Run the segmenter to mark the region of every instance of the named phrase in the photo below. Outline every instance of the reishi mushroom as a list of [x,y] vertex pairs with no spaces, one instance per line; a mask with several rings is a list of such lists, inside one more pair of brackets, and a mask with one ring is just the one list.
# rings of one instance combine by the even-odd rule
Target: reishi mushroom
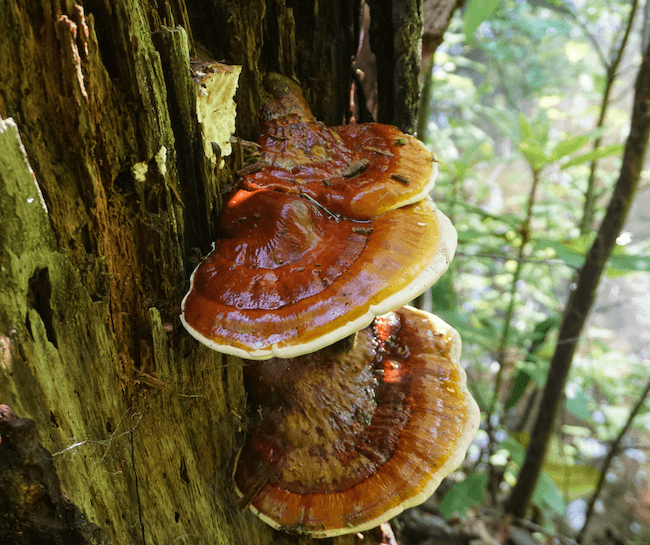
[[448,219],[438,211],[430,198],[392,210],[366,221],[355,221],[332,214],[304,195],[274,190],[241,188],[231,195],[220,218],[219,237],[212,252],[194,271],[190,290],[182,302],[182,322],[191,335],[215,350],[251,359],[290,358],[326,347],[368,325],[375,316],[407,303],[431,285],[446,269],[455,249],[456,233]]
[[194,270],[189,291],[182,302],[182,323],[196,339],[216,350],[250,359],[289,358],[321,349],[368,325],[373,318],[409,302],[435,282],[448,266],[456,248],[456,231],[427,195],[433,185],[436,169],[429,151],[421,142],[391,126],[376,124],[352,125],[330,128],[315,120],[296,82],[273,73],[266,79],[268,97],[259,114],[262,131],[258,162],[240,171],[242,178],[237,189],[226,197],[214,251]]
[[290,79],[276,74],[268,74],[265,89],[270,94],[260,113],[261,135],[257,142],[261,147],[257,171],[246,176],[247,183],[269,188],[296,189],[314,199],[334,213],[353,219],[370,219],[389,210],[419,201],[426,197],[433,187],[437,173],[437,164],[428,148],[413,136],[403,133],[393,126],[375,123],[356,124],[328,127],[314,118],[297,84]]
[[293,359],[273,359],[262,362],[248,362],[244,369],[253,429],[235,461],[234,482],[241,502],[272,527],[323,537],[369,529],[426,500],[445,477],[461,463],[478,427],[479,409],[467,389],[465,372],[459,363],[461,343],[457,332],[434,315],[407,306],[375,319],[372,325],[359,332],[354,348],[348,352],[340,352],[336,346]]
[[[271,74],[266,83],[268,98],[260,112],[261,134],[257,162],[239,171],[240,182],[226,197],[213,250],[192,273],[190,290],[183,299],[181,321],[191,335],[215,350],[249,359],[244,366],[252,429],[236,460],[233,477],[240,502],[273,527],[324,538],[369,529],[424,501],[461,462],[478,427],[479,409],[466,388],[466,375],[459,363],[460,339],[455,330],[431,314],[406,307],[390,312],[416,297],[436,281],[450,263],[456,248],[456,230],[428,196],[438,170],[432,155],[420,142],[390,126],[377,124],[351,125],[329,128],[314,119],[297,85],[287,78]],[[355,343],[344,347],[337,341],[356,333]]]

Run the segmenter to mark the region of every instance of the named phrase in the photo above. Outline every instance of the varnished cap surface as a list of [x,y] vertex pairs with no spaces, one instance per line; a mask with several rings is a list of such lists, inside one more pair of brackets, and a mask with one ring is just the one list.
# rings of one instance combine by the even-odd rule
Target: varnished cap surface
[[250,359],[266,359],[272,357],[293,357],[323,348],[368,325],[374,317],[407,303],[431,285],[446,269],[456,248],[456,233],[446,217],[438,211],[430,198],[408,206],[389,211],[369,221],[354,221],[344,218],[334,218],[310,200],[298,194],[259,189],[254,191],[238,190],[225,205],[220,224],[220,238],[216,241],[214,250],[193,272],[190,290],[182,302],[182,322],[196,339],[216,350]]
[[394,312],[378,317],[371,326],[359,332],[356,345],[350,353],[341,353],[332,348],[290,360],[274,359],[263,362],[250,362],[244,370],[254,424],[248,441],[239,454],[234,475],[237,492],[258,516],[274,527],[321,537],[332,536],[372,528],[429,497],[444,477],[460,465],[479,424],[479,409],[467,390],[465,373],[459,363],[460,340],[456,331],[433,315],[406,306]]

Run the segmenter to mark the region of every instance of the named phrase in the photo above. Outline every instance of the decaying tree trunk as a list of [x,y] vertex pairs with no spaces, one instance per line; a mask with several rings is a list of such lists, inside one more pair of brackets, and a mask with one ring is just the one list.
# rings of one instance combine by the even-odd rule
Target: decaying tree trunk
[[[300,79],[316,116],[330,125],[345,120],[357,41],[360,4],[346,1],[232,0],[153,2],[149,0],[90,0],[79,5],[69,0],[0,0],[0,354],[0,440],[0,497],[0,543],[237,544],[306,543],[310,540],[274,531],[237,506],[231,479],[233,460],[246,428],[241,359],[218,355],[190,338],[179,323],[179,306],[198,258],[210,250],[221,194],[245,159],[240,145],[216,171],[206,157],[196,113],[196,92],[189,65],[190,56],[243,66],[237,97],[237,137],[255,139],[262,75],[273,69]],[[400,60],[410,60],[400,70],[418,69],[414,60],[421,6],[414,2],[407,14],[399,9],[400,25],[405,25],[383,70],[390,73]],[[417,96],[416,78],[392,81],[394,98],[406,90],[415,97],[388,121],[411,128]],[[59,526],[45,524],[46,517],[59,520]],[[354,543],[353,536],[335,542]]]

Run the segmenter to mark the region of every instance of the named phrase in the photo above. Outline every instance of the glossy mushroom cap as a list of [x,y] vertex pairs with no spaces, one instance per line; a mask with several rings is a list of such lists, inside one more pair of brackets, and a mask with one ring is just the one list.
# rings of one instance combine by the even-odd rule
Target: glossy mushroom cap
[[249,362],[245,368],[245,379],[253,425],[248,441],[239,453],[234,473],[236,489],[243,505],[247,505],[261,518],[273,527],[320,537],[332,536],[369,529],[426,500],[444,478],[460,464],[478,428],[480,411],[466,388],[466,375],[459,363],[460,339],[456,331],[435,316],[409,307],[376,318],[373,325],[359,332],[356,345],[350,353],[340,352],[333,348],[290,360],[274,359],[263,362]]
[[247,182],[258,187],[299,189],[333,212],[354,219],[370,219],[389,210],[416,202],[426,197],[433,187],[438,168],[431,153],[420,141],[392,126],[374,123],[346,125],[328,128],[313,117],[298,85],[288,78],[273,73],[267,77],[266,86],[269,96],[260,113],[262,136],[257,140],[261,147],[260,164],[266,165],[257,172],[244,176]]
[[303,195],[260,189],[250,191],[240,188],[227,202],[220,220],[220,232],[213,251],[193,272],[190,290],[182,302],[182,321],[188,331],[198,340],[216,350],[250,359],[291,358],[323,348],[369,325],[374,317],[409,302],[437,280],[446,269],[456,248],[456,232],[446,217],[438,211],[430,198],[408,206],[389,211],[369,221],[354,221],[333,215]]

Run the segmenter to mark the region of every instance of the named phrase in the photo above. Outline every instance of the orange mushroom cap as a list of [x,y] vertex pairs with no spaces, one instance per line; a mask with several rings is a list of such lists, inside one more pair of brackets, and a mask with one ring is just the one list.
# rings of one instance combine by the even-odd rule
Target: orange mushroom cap
[[263,520],[274,527],[320,537],[333,536],[372,528],[428,498],[444,478],[460,464],[478,428],[479,409],[466,387],[466,375],[459,363],[461,344],[457,332],[434,315],[408,307],[376,318],[373,325],[359,332],[355,347],[347,354],[332,347],[299,358],[249,362],[244,370],[253,427],[247,442],[238,455],[234,475],[236,489],[243,505],[248,505]]
[[257,140],[260,145],[260,169],[244,177],[247,182],[258,187],[299,189],[333,212],[354,219],[370,219],[391,209],[416,202],[426,197],[433,187],[438,168],[431,153],[420,141],[392,126],[374,123],[366,124],[352,124],[329,128],[314,118],[297,84],[288,78],[271,73],[266,79],[266,87],[270,94],[260,113],[262,136]]
[[446,269],[456,248],[456,232],[446,217],[438,211],[430,198],[385,213],[369,221],[355,221],[332,214],[303,195],[263,189],[254,190],[240,189],[232,194],[220,219],[220,235],[213,251],[193,272],[190,289],[182,303],[182,321],[187,330],[200,341],[216,350],[250,359],[267,359],[274,356],[290,358],[323,348],[367,326],[375,316],[407,303],[436,281]]

